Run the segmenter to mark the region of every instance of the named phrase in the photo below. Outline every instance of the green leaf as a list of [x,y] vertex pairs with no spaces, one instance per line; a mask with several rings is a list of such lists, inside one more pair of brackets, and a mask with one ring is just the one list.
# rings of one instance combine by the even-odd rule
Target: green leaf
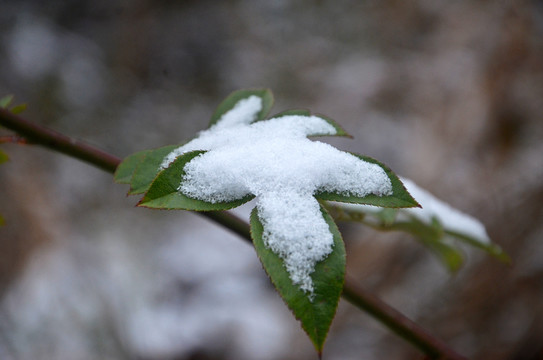
[[145,150],[132,154],[125,158],[117,168],[114,175],[114,181],[120,184],[130,184],[133,175],[137,167],[140,163],[151,150]]
[[0,226],[4,226],[5,225],[5,221],[3,217],[0,215]]
[[[352,138],[352,136],[345,131],[339,124],[330,118],[326,116],[320,114],[316,114],[314,115],[325,120],[326,121],[336,129],[336,133],[335,136],[343,136]],[[316,135],[311,135],[314,136],[319,136],[318,134]]]
[[452,243],[447,240],[445,233],[441,225],[438,221],[434,220],[431,225],[424,223],[413,217],[411,217],[409,222],[405,221],[397,222],[389,226],[388,230],[394,230],[403,231],[411,234],[424,246],[437,256],[440,261],[446,266],[449,271],[455,272],[460,268],[464,261],[464,257],[461,251]]
[[432,218],[432,226],[420,221],[414,217],[410,216],[410,222],[402,222],[393,224],[390,229],[407,231],[418,238],[420,242],[434,252],[447,266],[450,270],[454,271],[458,269],[463,261],[463,257],[459,248],[453,244],[451,240],[457,240],[485,251],[499,260],[509,264],[511,260],[507,253],[502,250],[500,246],[490,242],[486,243],[481,239],[474,238],[465,234],[443,228],[443,226],[437,218]]
[[344,221],[359,222],[382,231],[400,231],[405,232],[411,235],[431,252],[438,257],[441,262],[447,267],[449,271],[454,272],[459,269],[464,261],[464,255],[459,246],[458,241],[465,243],[483,250],[503,262],[510,263],[511,259],[499,246],[493,243],[488,243],[481,239],[474,238],[464,234],[446,229],[438,219],[434,217],[430,225],[405,212],[401,221],[397,221],[396,214],[403,211],[402,209],[384,208],[380,210],[372,210],[362,207],[359,209],[336,203],[325,203],[326,207],[336,221]]
[[322,200],[373,205],[382,207],[393,208],[420,207],[416,200],[409,194],[395,173],[390,170],[387,166],[372,158],[363,155],[353,154],[355,156],[367,162],[380,166],[387,174],[391,182],[393,191],[392,195],[386,195],[380,196],[372,194],[361,197],[329,192],[320,191],[315,194],[315,197]]
[[383,208],[382,210],[377,213],[376,214],[376,215],[384,225],[391,225],[395,222],[397,214],[399,210],[396,208]]
[[[311,111],[304,109],[293,109],[291,110],[287,110],[277,114],[270,118],[271,119],[278,118],[286,116],[312,116]],[[336,131],[336,134],[332,136],[340,136],[353,137],[347,133],[340,125],[330,118],[319,114],[315,114],[314,116],[318,117],[324,120],[334,127]],[[312,134],[309,136],[331,136],[328,134]]]
[[456,232],[445,229],[446,234],[459,240],[472,246],[476,247],[485,251],[497,259],[508,264],[512,262],[511,258],[509,256],[499,245],[492,243],[485,243],[478,239]]
[[0,150],[0,164],[4,163],[8,161],[9,161],[9,157],[4,151]]
[[19,114],[23,112],[27,109],[27,104],[23,104],[25,103],[17,105],[10,109],[10,111],[14,114]]
[[449,271],[454,272],[460,268],[464,260],[463,254],[448,237],[447,233],[436,219],[431,224],[427,224],[411,216],[407,216],[405,220],[397,221],[397,213],[402,211],[402,209],[387,208],[379,209],[377,208],[370,211],[366,208],[359,209],[347,206],[337,203],[325,203],[326,207],[337,221],[344,221],[359,222],[380,231],[401,231],[411,235],[436,256],[446,266]]
[[[13,103],[14,97],[13,95],[8,95],[1,98],[0,99],[0,108],[8,109],[9,106]],[[15,106],[9,110],[14,114],[18,114],[22,112],[27,109],[27,104],[20,104],[16,106]]]
[[464,262],[464,257],[461,251],[457,248],[451,244],[446,243],[441,241],[426,242],[420,239],[422,244],[434,254],[440,260],[442,264],[446,266],[447,270],[453,273],[457,272],[462,266]]
[[13,102],[14,96],[12,95],[8,95],[1,98],[0,99],[0,108],[4,108],[5,109]]
[[148,150],[144,157],[140,160],[133,173],[130,183],[131,187],[128,193],[129,195],[142,194],[146,192],[159,172],[161,163],[168,154],[176,148],[180,146],[177,145],[171,145],[152,150]]
[[262,100],[262,109],[257,115],[257,120],[261,120],[265,119],[269,112],[272,106],[274,101],[272,92],[268,89],[248,89],[246,90],[242,90],[236,91],[232,93],[218,106],[216,110],[212,116],[209,126],[210,127],[216,123],[225,113],[234,108],[234,107],[239,101],[254,95],[260,97]]
[[247,195],[241,199],[229,202],[210,203],[200,200],[190,198],[178,191],[181,180],[185,174],[184,169],[185,164],[206,151],[193,151],[180,156],[167,168],[161,171],[156,177],[144,197],[137,206],[160,209],[175,209],[201,211],[224,210],[233,208],[241,205],[253,199],[254,195]]
[[324,260],[316,264],[315,270],[311,276],[314,286],[314,297],[311,301],[308,294],[303,292],[298,286],[293,284],[281,258],[265,246],[263,239],[263,226],[255,208],[251,215],[251,234],[255,248],[264,268],[280,295],[299,321],[313,343],[318,352],[321,353],[326,337],[335,314],[340,296],[343,288],[346,262],[344,244],[338,229],[331,217],[321,205],[321,210],[324,218],[328,224],[334,239],[334,247],[332,253]]
[[290,109],[292,110],[287,110],[279,113],[270,117],[270,119],[283,117],[286,116],[311,116],[311,112],[309,110],[305,109]]

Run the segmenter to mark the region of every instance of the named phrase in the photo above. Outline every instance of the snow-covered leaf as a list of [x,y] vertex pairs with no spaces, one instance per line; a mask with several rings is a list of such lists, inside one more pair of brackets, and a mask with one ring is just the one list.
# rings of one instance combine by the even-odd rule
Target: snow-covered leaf
[[509,261],[507,254],[497,245],[492,243],[483,224],[475,218],[452,207],[448,204],[440,200],[408,179],[401,179],[408,189],[420,202],[424,209],[403,209],[399,220],[403,220],[403,214],[407,214],[407,218],[415,218],[424,223],[428,224],[436,221],[440,223],[446,237],[450,237],[480,248],[486,251],[490,254],[503,261]]
[[453,271],[458,269],[462,263],[463,256],[457,242],[463,242],[482,249],[499,259],[506,262],[511,261],[506,253],[497,245],[491,242],[483,225],[476,219],[450,206],[419,187],[409,179],[401,179],[408,191],[421,204],[422,208],[407,208],[397,209],[393,212],[387,209],[374,206],[347,204],[332,202],[326,205],[334,218],[341,221],[357,221],[381,230],[394,230],[407,232],[416,237],[421,243],[438,256],[449,269]]
[[268,275],[283,299],[299,321],[319,352],[321,352],[331,323],[335,314],[344,283],[345,261],[345,251],[342,239],[337,227],[325,209],[321,207],[320,211],[329,230],[333,235],[333,250],[324,260],[317,263],[311,275],[313,283],[313,290],[311,298],[294,282],[286,268],[284,259],[275,253],[267,246],[264,234],[265,230],[256,209],[251,213],[251,233],[256,251]]
[[318,191],[315,195],[318,199],[330,201],[363,204],[391,208],[418,207],[419,205],[405,188],[399,179],[388,167],[376,160],[369,157],[355,154],[352,154],[365,162],[377,165],[386,173],[392,186],[392,190],[390,194],[375,194],[371,193],[364,196],[357,196],[346,192]]
[[[313,134],[309,134],[306,136],[340,136],[353,137],[347,133],[342,127],[333,120],[325,116],[318,114],[314,115],[324,120],[334,127],[336,131],[334,135],[326,134],[321,134],[317,133]],[[308,117],[312,115],[310,111],[305,109],[294,109],[288,110],[275,115],[271,118],[278,118],[286,116],[303,116]]]
[[204,153],[203,151],[193,151],[180,156],[167,168],[163,170],[158,174],[147,192],[138,205],[143,207],[163,209],[170,209],[202,211],[225,210],[239,206],[251,200],[255,197],[250,194],[244,194],[241,198],[228,201],[211,203],[193,198],[188,197],[178,190],[181,178],[185,176],[184,168],[187,162],[189,162],[194,158]]
[[320,351],[335,311],[342,286],[345,264],[343,244],[338,231],[330,216],[321,207],[319,200],[343,201],[392,207],[418,206],[392,171],[374,159],[341,151],[325,143],[309,140],[309,136],[327,136],[348,135],[345,131],[331,119],[302,110],[290,110],[265,120],[273,102],[270,90],[242,90],[232,94],[221,104],[213,115],[209,129],[200,132],[196,138],[181,146],[157,150],[129,159],[118,175],[119,180],[126,182],[131,173],[131,193],[146,193],[138,205],[151,208],[207,211],[228,209],[242,204],[256,197],[256,208],[252,217],[252,233],[257,251],[267,272],[285,300]]
[[[262,101],[259,106],[257,102],[253,102],[250,106],[246,107],[246,114],[251,118],[250,122],[265,119],[273,105],[274,100],[272,92],[268,89],[249,89],[245,90],[239,90],[232,93],[219,105],[213,115],[212,115],[209,127],[213,126],[220,120],[228,122],[228,119],[223,119],[224,115],[235,107],[241,101],[247,101],[247,99],[256,97]],[[239,114],[236,114],[236,120],[244,117]]]
[[[396,177],[388,168],[374,160],[341,151],[325,143],[309,140],[307,136],[317,134],[336,135],[337,129],[326,120],[317,116],[289,115],[253,122],[252,115],[258,111],[257,103],[261,101],[257,96],[241,99],[209,129],[200,133],[199,137],[176,149],[167,155],[160,168],[170,168],[175,160],[193,150],[207,150],[189,161],[179,162],[175,166],[183,165],[183,169],[163,173],[158,176],[140,205],[162,208],[176,208],[205,210],[198,203],[197,208],[189,207],[186,201],[180,202],[180,195],[224,208],[226,203],[230,207],[237,201],[244,201],[250,195],[256,196],[261,219],[267,232],[268,242],[283,244],[301,239],[310,242],[321,242],[320,254],[314,258],[324,258],[330,253],[333,240],[327,228],[323,230],[322,216],[315,210],[316,198],[394,206],[417,206]],[[310,272],[300,273],[291,268],[290,275],[310,297],[312,290]],[[286,231],[282,228],[286,214],[292,214],[291,218],[297,220]],[[297,257],[297,253],[284,252],[283,256],[286,263]],[[317,260],[309,264],[309,269],[313,268]],[[167,175],[168,181],[161,179]]]
[[[316,263],[327,256],[332,250],[333,239],[318,210],[317,199],[354,202],[394,207],[418,205],[405,190],[396,176],[382,164],[373,159],[344,152],[324,143],[307,139],[313,135],[336,135],[343,130],[329,119],[310,115],[304,111],[291,111],[267,120],[257,120],[264,109],[267,114],[271,97],[267,91],[252,91],[234,92],[215,112],[211,128],[200,133],[198,137],[170,152],[160,164],[159,169],[170,169],[159,174],[139,205],[156,208],[205,210],[229,208],[256,196],[260,219],[264,225],[266,242],[281,256],[289,268],[290,277],[310,297],[313,289],[310,274]],[[306,243],[317,244],[320,252],[306,265],[308,270],[289,265],[300,253],[283,250],[289,242],[295,242],[302,238]],[[149,153],[137,169],[132,180],[133,186],[140,168],[145,166]],[[285,216],[293,219],[285,229]]]
[[274,115],[270,118],[279,118],[279,117],[295,115],[302,116],[311,116],[311,112],[309,110],[305,109],[290,109],[292,110],[287,110]]

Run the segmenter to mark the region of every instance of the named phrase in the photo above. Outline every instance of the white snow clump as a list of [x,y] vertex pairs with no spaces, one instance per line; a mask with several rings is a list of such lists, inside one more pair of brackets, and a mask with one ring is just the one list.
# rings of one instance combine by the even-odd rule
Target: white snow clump
[[[406,189],[411,195],[421,206],[421,208],[399,208],[396,221],[405,221],[412,217],[426,224],[431,224],[434,218],[440,222],[445,230],[460,234],[469,237],[483,245],[489,245],[491,241],[483,224],[475,218],[459,210],[452,207],[447,203],[437,198],[427,191],[418,186],[412,180],[401,177],[400,178]],[[355,211],[361,211],[368,214],[376,213],[384,209],[377,206],[354,204],[338,203],[334,202],[334,205]]]
[[432,222],[432,218],[437,218],[442,225],[444,229],[450,231],[465,235],[476,240],[485,245],[490,243],[490,239],[483,224],[475,218],[454,208],[437,198],[427,191],[421,188],[412,181],[402,177],[401,180],[410,194],[418,201],[422,208],[407,208],[401,209],[400,215],[403,212],[418,219],[423,222],[429,224]]
[[180,155],[195,150],[209,150],[189,161],[184,167],[185,175],[180,183],[179,191],[189,197],[212,203],[232,201],[253,193],[256,197],[258,214],[264,228],[263,239],[266,246],[283,259],[291,280],[312,298],[314,288],[311,277],[316,263],[326,258],[333,251],[333,236],[321,212],[319,202],[312,196],[318,191],[326,191],[361,197],[369,194],[392,195],[392,185],[385,171],[378,165],[366,162],[353,155],[339,150],[327,144],[307,139],[310,135],[334,135],[338,131],[325,119],[315,116],[288,115],[254,122],[262,108],[262,99],[256,96],[251,96],[240,101],[220,118],[216,124],[199,134],[197,138],[176,149],[166,156],[161,166],[165,168]]

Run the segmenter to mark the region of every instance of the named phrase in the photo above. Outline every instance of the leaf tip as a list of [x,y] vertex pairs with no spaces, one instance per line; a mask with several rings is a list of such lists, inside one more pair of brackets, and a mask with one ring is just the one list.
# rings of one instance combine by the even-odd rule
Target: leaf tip
[[[137,202],[136,207],[149,208],[153,208],[148,205],[149,199],[148,200],[145,196]],[[132,195],[129,193],[128,193],[128,195]]]
[[511,257],[499,246],[497,245],[493,245],[490,250],[492,255],[500,261],[510,266],[513,265],[513,261]]
[[323,119],[333,126],[336,131],[337,132],[333,135],[335,136],[346,137],[351,139],[355,137],[350,134],[340,125],[335,121],[329,117],[325,115],[319,114],[315,114],[315,116],[316,116]]
[[6,108],[13,102],[14,96],[15,95],[10,94],[0,98],[0,108],[8,109]]

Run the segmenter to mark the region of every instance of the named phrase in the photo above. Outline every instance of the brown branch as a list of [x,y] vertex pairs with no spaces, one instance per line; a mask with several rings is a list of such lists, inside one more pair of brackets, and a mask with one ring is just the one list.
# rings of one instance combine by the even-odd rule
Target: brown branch
[[[368,313],[398,335],[426,354],[429,358],[436,359],[465,360],[465,358],[457,353],[445,344],[399,312],[362,288],[352,277],[347,274],[342,296],[348,301],[362,310]],[[100,150],[81,141],[76,140],[57,132],[30,122],[0,107],[0,125],[15,132],[30,143],[37,144],[89,163],[110,173],[114,173],[121,159]],[[244,240],[252,244],[249,226],[246,222],[228,212],[213,212],[197,212],[239,235]]]
[[352,304],[365,311],[371,315],[398,335],[422,351],[432,359],[467,359],[458,354],[439,339],[436,338],[424,329],[401,313],[361,287],[349,274],[346,274],[344,289],[342,296]]
[[30,143],[35,143],[53,150],[92,164],[110,173],[114,172],[121,160],[118,158],[100,150],[81,141],[74,139],[50,129],[35,124],[28,121],[17,115],[16,115],[5,109],[0,108],[0,125],[14,131]]

